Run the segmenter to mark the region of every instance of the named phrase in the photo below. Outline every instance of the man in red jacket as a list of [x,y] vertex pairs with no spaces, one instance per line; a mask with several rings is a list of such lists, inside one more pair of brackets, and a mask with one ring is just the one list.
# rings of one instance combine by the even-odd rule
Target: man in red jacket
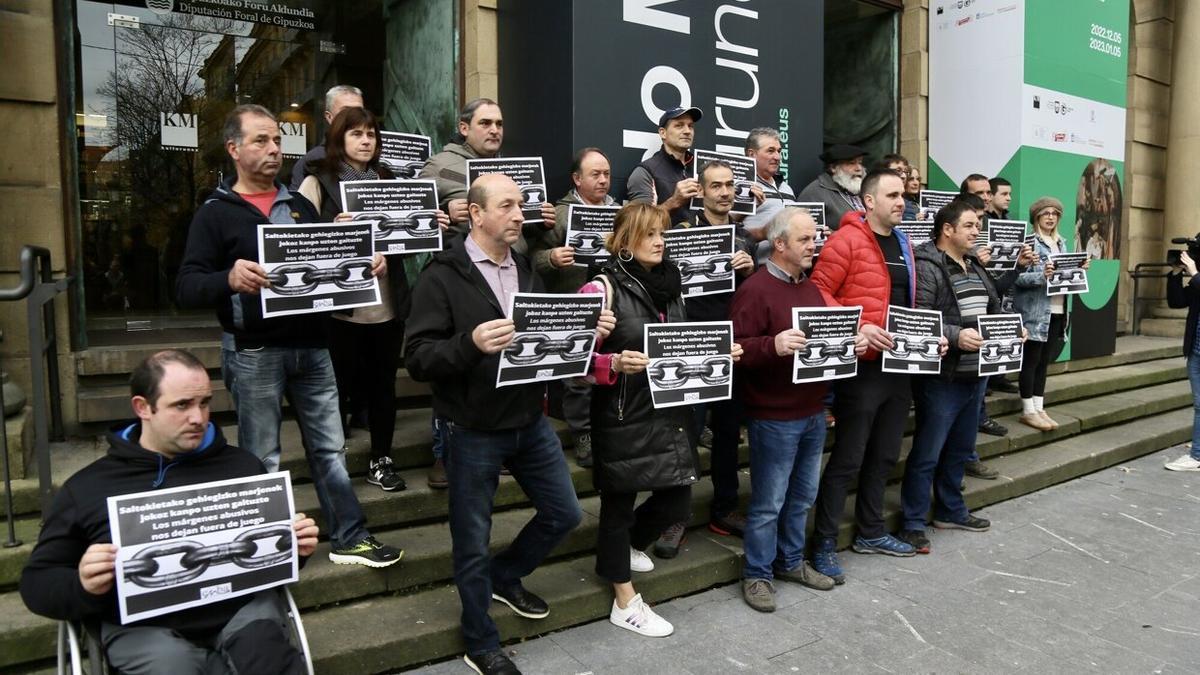
[[855,552],[907,556],[916,554],[912,546],[887,533],[883,517],[883,496],[887,478],[896,463],[911,400],[910,375],[881,372],[880,352],[894,347],[891,336],[885,329],[888,305],[913,307],[915,296],[915,269],[911,245],[903,232],[894,229],[902,219],[904,181],[898,173],[886,168],[870,172],[863,181],[861,197],[866,212],[848,212],[821,252],[821,264],[815,268],[813,279],[829,305],[862,306],[861,330],[869,347],[859,363],[857,377],[835,384],[834,414],[838,421],[836,442],[820,483],[815,512],[813,565],[817,570],[843,584],[845,579],[836,552],[838,529],[849,485],[857,478],[855,517],[857,532],[852,547]]
[[[815,254],[816,224],[806,210],[787,206],[774,216],[767,228],[767,239],[772,245],[771,258],[736,291],[730,313],[737,342],[745,349],[736,380],[748,420],[751,454],[751,497],[744,532],[743,598],[754,609],[765,612],[775,611],[773,579],[792,581],[819,590],[831,590],[836,582],[804,561],[806,516],[815,498],[826,431],[823,401],[829,386],[825,383],[793,384],[791,366],[795,352],[806,345],[806,334],[792,327],[792,307],[825,307],[821,293],[807,276]],[[861,356],[868,344],[861,333],[856,338],[856,351]]]

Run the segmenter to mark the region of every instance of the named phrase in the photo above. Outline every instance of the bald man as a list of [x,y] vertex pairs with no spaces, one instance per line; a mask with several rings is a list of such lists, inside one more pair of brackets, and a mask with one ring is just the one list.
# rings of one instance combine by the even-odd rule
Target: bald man
[[[497,627],[487,613],[492,600],[500,601],[525,618],[542,619],[550,613],[546,602],[522,586],[521,579],[531,573],[551,550],[580,522],[581,512],[559,439],[543,414],[544,382],[495,388],[500,355],[514,338],[514,323],[505,313],[513,292],[544,292],[528,258],[511,248],[520,237],[523,223],[520,188],[508,177],[491,173],[474,181],[466,197],[471,228],[467,236],[436,256],[422,274],[413,296],[413,309],[406,336],[406,365],[415,380],[432,383],[434,413],[449,420],[444,459],[448,482],[454,573],[462,608],[462,629],[467,650],[464,660],[479,673],[511,673],[518,672],[501,649]],[[488,549],[494,496],[502,467],[508,468],[537,509],[534,516],[507,549],[492,557]],[[614,322],[610,311],[605,310],[598,333],[606,337]]]

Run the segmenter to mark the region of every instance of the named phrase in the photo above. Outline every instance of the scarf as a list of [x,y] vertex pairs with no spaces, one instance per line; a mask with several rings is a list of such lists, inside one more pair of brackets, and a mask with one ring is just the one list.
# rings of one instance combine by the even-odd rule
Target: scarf
[[351,181],[378,180],[379,176],[377,172],[368,165],[366,171],[359,171],[347,163],[343,161],[340,166],[338,172],[339,181]]
[[664,256],[661,263],[648,270],[640,263],[635,260],[627,263],[618,259],[618,263],[624,271],[641,283],[649,294],[656,310],[665,315],[669,304],[681,295],[681,277],[678,266]]

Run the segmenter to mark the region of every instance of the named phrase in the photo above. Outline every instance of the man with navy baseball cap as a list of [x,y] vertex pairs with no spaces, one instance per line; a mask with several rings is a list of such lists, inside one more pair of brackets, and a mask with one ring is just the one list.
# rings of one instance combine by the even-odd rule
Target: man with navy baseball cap
[[688,221],[691,215],[689,208],[691,198],[700,195],[700,183],[692,178],[694,158],[692,152],[695,125],[702,117],[701,111],[694,107],[675,107],[664,112],[660,117],[658,133],[663,142],[660,150],[634,168],[627,180],[626,187],[627,201],[640,201],[663,206],[670,213],[672,225]]

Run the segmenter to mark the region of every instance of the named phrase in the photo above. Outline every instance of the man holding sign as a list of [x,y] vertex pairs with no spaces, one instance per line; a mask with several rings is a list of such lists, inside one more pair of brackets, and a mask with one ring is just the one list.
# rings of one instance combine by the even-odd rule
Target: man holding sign
[[[274,591],[262,591],[158,616],[122,627],[119,620],[115,573],[117,548],[113,546],[106,500],[111,496],[263,474],[263,465],[253,454],[227,444],[218,427],[208,422],[212,392],[205,366],[189,352],[168,349],[148,357],[131,374],[132,406],[139,421],[116,428],[108,435],[109,453],[72,476],[57,494],[20,581],[21,596],[32,612],[58,620],[100,620],[101,639],[110,665],[119,671],[225,672],[207,668],[229,662],[240,672],[303,673],[304,658],[288,643],[278,596]],[[311,555],[317,544],[318,529],[313,520],[297,513],[293,524],[298,552],[302,559]]]
[[[262,290],[274,286],[261,263],[259,248],[259,224],[288,225],[312,223],[319,219],[315,207],[301,195],[291,193],[276,179],[281,163],[281,136],[277,119],[261,105],[243,104],[230,111],[223,128],[225,148],[235,165],[237,175],[226,179],[195,213],[177,280],[177,299],[181,308],[215,307],[222,329],[222,374],[237,411],[239,445],[256,454],[271,472],[279,467],[282,401],[286,393],[299,425],[323,512],[328,520],[332,561],[339,564],[361,564],[378,568],[398,563],[403,551],[378,542],[366,529],[366,520],[350,482],[344,455],[345,440],[338,412],[338,396],[325,327],[312,316],[263,317]],[[360,279],[387,274],[384,256],[375,253],[368,270],[356,267]]]
[[[485,174],[473,182],[467,196],[471,224],[467,236],[434,257],[417,284],[406,335],[406,364],[413,379],[432,383],[434,413],[448,421],[444,459],[449,485],[449,518],[453,549],[454,577],[462,607],[461,619],[467,662],[478,672],[516,672],[500,646],[498,629],[487,612],[493,599],[504,603],[520,616],[537,620],[550,615],[546,602],[522,586],[522,578],[533,572],[545,556],[581,521],[582,514],[558,437],[543,415],[544,382],[532,382],[496,389],[497,374],[502,354],[514,343],[515,325],[505,312],[514,293],[540,292],[543,288],[527,257],[512,250],[524,223],[521,193],[516,183],[505,175]],[[509,547],[493,556],[489,550],[493,501],[502,467],[508,467],[537,510]],[[612,311],[601,310],[597,332],[605,337],[614,324]]]
[[[773,246],[771,258],[736,291],[731,310],[735,338],[744,350],[736,381],[748,420],[751,454],[751,497],[744,533],[743,599],[753,608],[767,613],[775,609],[773,578],[779,578],[821,590],[833,589],[835,581],[815,570],[804,558],[806,520],[809,508],[815,500],[826,431],[823,402],[829,386],[824,382],[793,384],[791,363],[796,352],[805,348],[806,335],[793,327],[792,312],[793,307],[825,307],[820,291],[806,276],[812,266],[816,237],[815,222],[805,209],[785,206],[767,226],[767,239]],[[860,333],[855,339],[855,350],[858,355],[866,351],[866,340]]]
[[[921,553],[929,553],[930,543],[924,531],[932,489],[935,496],[933,525],[940,529],[987,530],[991,523],[968,512],[962,497],[961,485],[967,461],[975,451],[980,399],[983,395],[979,373],[980,346],[984,343],[978,325],[980,316],[999,313],[1001,296],[1015,281],[1017,270],[1011,270],[995,280],[985,269],[987,249],[975,251],[981,223],[973,207],[957,199],[937,212],[934,220],[934,238],[916,248],[917,274],[917,307],[942,312],[942,334],[951,346],[943,359],[940,375],[913,379],[913,389],[916,406],[916,430],[911,451],[907,459],[901,497],[904,518],[898,537]],[[1019,264],[1029,264],[1033,251],[1023,248]]]

